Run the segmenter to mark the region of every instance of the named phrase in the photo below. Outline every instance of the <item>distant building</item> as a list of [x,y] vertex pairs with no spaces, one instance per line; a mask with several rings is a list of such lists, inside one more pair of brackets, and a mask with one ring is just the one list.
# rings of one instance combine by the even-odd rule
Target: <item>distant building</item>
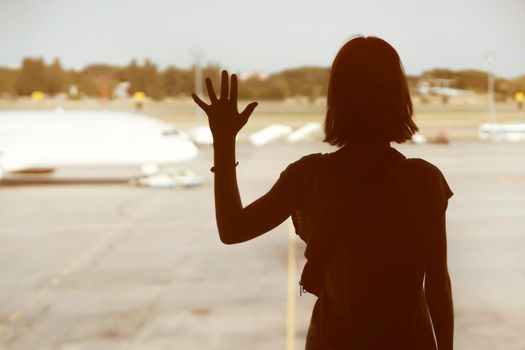
[[241,81],[250,79],[265,80],[269,78],[269,74],[264,72],[258,71],[254,71],[252,72],[244,72],[239,74],[239,78]]
[[129,91],[130,85],[130,83],[126,81],[117,84],[114,88],[112,92],[113,96],[116,98],[126,98],[130,97]]

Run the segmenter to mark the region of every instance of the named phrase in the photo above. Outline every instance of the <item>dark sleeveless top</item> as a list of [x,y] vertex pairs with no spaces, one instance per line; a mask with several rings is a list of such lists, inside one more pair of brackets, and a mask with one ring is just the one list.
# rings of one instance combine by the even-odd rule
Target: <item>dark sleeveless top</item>
[[432,164],[421,159],[407,159],[395,149],[389,148],[369,163],[358,164],[352,161],[344,149],[329,153],[308,155],[289,165],[282,173],[275,186],[293,201],[292,217],[296,232],[307,244],[305,255],[309,262],[323,259],[327,262],[323,271],[322,291],[314,293],[319,297],[315,305],[307,338],[307,349],[436,349],[423,288],[426,254],[431,247],[427,243],[430,234],[437,234],[439,218],[444,214],[449,199],[453,194],[440,170]]

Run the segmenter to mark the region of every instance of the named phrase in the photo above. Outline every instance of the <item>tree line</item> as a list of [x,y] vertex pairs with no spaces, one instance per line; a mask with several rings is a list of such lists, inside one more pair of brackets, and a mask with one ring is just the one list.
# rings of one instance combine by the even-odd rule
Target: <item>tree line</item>
[[[195,91],[195,67],[183,68],[172,66],[162,69],[148,59],[140,63],[133,59],[127,66],[100,64],[88,65],[79,70],[64,68],[57,58],[47,65],[42,58],[24,58],[20,67],[16,69],[12,68],[0,67],[0,95],[14,98],[31,95],[35,91],[40,91],[50,96],[70,92],[73,85],[77,93],[70,98],[97,97],[113,98],[113,89],[121,82],[129,82],[128,93],[132,94],[141,90],[150,98],[158,100],[168,97],[188,96]],[[329,75],[329,67],[301,67],[284,70],[264,76],[254,75],[243,80],[239,95],[240,99],[257,99],[282,100],[289,97],[305,96],[313,100],[325,96]],[[413,94],[417,94],[417,86],[424,81],[432,82],[441,79],[448,79],[449,87],[454,88],[471,90],[475,92],[487,92],[487,73],[479,70],[454,70],[438,68],[426,71],[417,76],[411,75],[407,76],[410,89]],[[525,91],[525,75],[514,79],[495,78],[496,97],[500,100],[511,98],[517,91]],[[218,85],[221,67],[217,64],[208,64],[202,68],[202,77],[210,77]]]

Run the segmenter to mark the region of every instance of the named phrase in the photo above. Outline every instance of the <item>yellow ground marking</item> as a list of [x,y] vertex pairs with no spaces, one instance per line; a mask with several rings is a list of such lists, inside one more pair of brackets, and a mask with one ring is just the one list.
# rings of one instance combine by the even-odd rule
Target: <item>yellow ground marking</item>
[[64,268],[62,272],[62,274],[64,277],[68,277],[73,271],[73,269],[71,268]]
[[286,341],[286,350],[295,350],[295,325],[296,321],[295,316],[295,293],[297,292],[296,273],[296,240],[293,223],[290,220],[288,231],[288,266],[287,289],[287,318]]
[[18,310],[14,312],[8,318],[11,323],[15,323],[20,320],[23,316],[23,313],[19,310]]
[[[41,288],[33,295],[26,300],[25,307],[28,311],[35,305],[37,300],[48,294],[49,289],[60,285],[63,279],[75,273],[82,264],[87,263],[96,255],[104,250],[104,247],[99,247],[95,246],[95,251],[87,254],[77,259],[67,267],[63,269],[61,275],[56,276],[50,280],[47,286]],[[158,195],[145,201],[125,220],[110,226],[102,238],[102,243],[111,242],[111,238],[116,238],[118,233],[133,226],[133,220],[143,213],[145,208],[155,201],[154,200],[160,195]],[[8,318],[9,322],[15,323],[21,319],[24,315],[22,311],[16,309]],[[0,323],[0,335],[5,331],[5,327]]]
[[36,298],[35,297],[31,297],[26,301],[25,305],[27,309],[31,309],[34,306]]
[[60,285],[61,281],[61,278],[58,276],[54,277],[50,282],[51,287],[52,286],[56,286]]
[[502,176],[500,177],[504,180],[519,181],[525,181],[525,175],[507,175],[506,176]]
[[104,240],[108,240],[114,236],[115,232],[115,230],[111,230],[107,232],[106,232],[104,236],[103,237]]
[[69,266],[70,266],[69,269],[70,269],[72,273],[77,270],[80,265],[80,261],[81,262],[79,258],[78,258],[72,262]]

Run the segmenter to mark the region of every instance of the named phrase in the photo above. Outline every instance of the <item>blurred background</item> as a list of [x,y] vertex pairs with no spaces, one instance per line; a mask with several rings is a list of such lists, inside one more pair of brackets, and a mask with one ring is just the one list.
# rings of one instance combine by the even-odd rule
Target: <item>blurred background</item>
[[240,76],[240,105],[256,100],[260,104],[238,137],[237,153],[239,186],[245,206],[266,192],[288,164],[307,154],[335,150],[321,142],[330,64],[339,48],[356,33],[382,37],[396,48],[403,62],[415,108],[415,120],[421,130],[410,143],[394,146],[407,156],[424,158],[441,168],[455,194],[448,208],[449,263],[455,301],[456,349],[524,349],[525,303],[525,133],[525,3],[520,0],[485,1],[311,1],[271,0],[259,3],[236,0],[157,1],[59,1],[1,0],[0,5],[0,293],[0,348],[5,349],[302,349],[314,299],[310,294],[299,296],[298,280],[304,263],[304,244],[296,237],[289,221],[258,239],[236,246],[221,245],[216,231],[213,201],[212,140],[205,115],[196,108],[190,96],[194,92],[204,97],[203,80],[209,76],[217,86],[222,68]]

